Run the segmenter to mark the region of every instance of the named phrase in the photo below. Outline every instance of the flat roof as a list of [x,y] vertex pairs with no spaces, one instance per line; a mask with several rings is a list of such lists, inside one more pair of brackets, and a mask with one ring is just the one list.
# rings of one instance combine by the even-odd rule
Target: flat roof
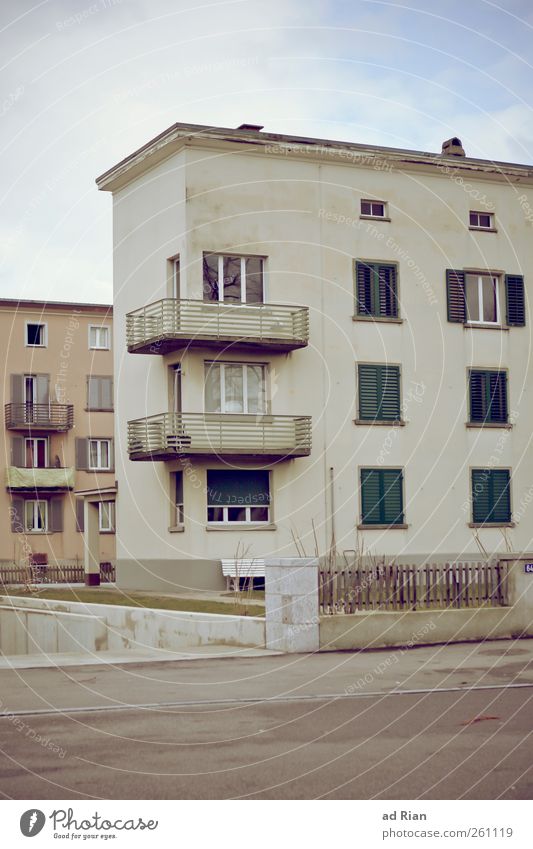
[[0,298],[0,308],[6,307],[11,308],[17,307],[20,308],[35,308],[44,309],[49,308],[88,311],[102,311],[113,312],[113,307],[111,304],[76,302],[29,299],[18,299]]
[[112,191],[119,188],[169,156],[187,146],[207,146],[274,155],[282,153],[286,156],[302,156],[306,158],[327,157],[343,164],[372,166],[372,161],[387,159],[404,168],[429,167],[440,168],[444,174],[447,166],[461,170],[476,171],[481,175],[496,177],[508,176],[525,181],[533,181],[533,166],[478,158],[447,155],[441,153],[363,144],[353,142],[264,132],[258,130],[228,128],[177,122],[99,176],[95,181],[100,189]]

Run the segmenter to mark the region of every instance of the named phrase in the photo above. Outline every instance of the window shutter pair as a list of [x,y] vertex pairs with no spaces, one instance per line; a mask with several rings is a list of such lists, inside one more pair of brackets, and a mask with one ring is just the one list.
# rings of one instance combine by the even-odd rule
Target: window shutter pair
[[357,261],[356,266],[356,304],[357,314],[379,317],[397,317],[398,313],[397,286],[397,271],[396,266],[388,265],[370,264]]
[[379,524],[389,525],[400,524],[404,523],[403,504],[403,474],[401,470],[393,469],[361,469],[361,496],[362,524],[374,525]]
[[[48,531],[54,533],[61,533],[63,530],[63,502],[64,500],[62,496],[50,498],[48,502]],[[24,499],[20,498],[13,498],[11,502],[12,509],[11,518],[11,531],[14,533],[24,533]]]
[[[466,317],[465,273],[461,270],[446,269],[446,275],[448,322],[466,323]],[[522,275],[505,275],[506,303],[506,322],[508,326],[525,326],[525,294],[524,279]]]
[[361,364],[358,368],[359,406],[359,419],[364,420],[386,420],[395,421],[400,419],[400,370],[398,366],[392,366],[377,364]]
[[[76,470],[89,470],[89,437],[82,438],[76,438],[75,443],[75,454]],[[109,443],[110,463],[110,470],[114,470],[114,443],[113,439],[106,437],[101,437],[101,439],[108,439]]]
[[511,518],[510,499],[510,475],[508,470],[494,469],[477,469],[472,471],[473,523],[501,523],[510,522]]
[[507,386],[507,374],[502,371],[472,371],[470,373],[470,421],[476,423],[507,423],[508,419]]

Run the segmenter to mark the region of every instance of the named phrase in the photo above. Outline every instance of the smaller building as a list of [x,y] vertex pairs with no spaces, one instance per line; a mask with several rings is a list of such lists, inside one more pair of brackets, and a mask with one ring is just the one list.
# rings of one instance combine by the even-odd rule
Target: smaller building
[[[0,454],[4,468],[4,484],[0,489],[0,563],[26,563],[30,556],[48,564],[84,563],[84,500],[74,493],[83,490],[107,490],[115,483],[112,336],[112,307],[108,305],[1,299],[0,304],[0,354],[3,366],[4,427],[0,431]],[[103,561],[115,561],[115,503],[104,499],[99,507],[100,556]]]

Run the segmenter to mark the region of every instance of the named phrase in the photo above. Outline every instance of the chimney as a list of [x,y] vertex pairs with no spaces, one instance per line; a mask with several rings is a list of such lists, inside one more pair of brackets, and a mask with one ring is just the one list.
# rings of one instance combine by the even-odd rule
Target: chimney
[[262,125],[251,124],[247,123],[244,123],[237,127],[237,130],[249,131],[254,132],[259,132],[265,127]]
[[462,146],[461,140],[457,136],[447,140],[442,143],[442,155],[453,156],[465,157],[465,152]]

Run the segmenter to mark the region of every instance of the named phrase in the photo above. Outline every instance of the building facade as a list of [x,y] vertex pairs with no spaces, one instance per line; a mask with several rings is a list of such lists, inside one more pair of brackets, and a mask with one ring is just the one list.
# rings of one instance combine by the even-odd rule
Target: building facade
[[525,551],[531,547],[531,416],[533,405],[530,359],[533,238],[533,170],[526,166],[469,159],[454,138],[437,154],[266,134],[248,124],[235,130],[176,124],[96,180],[100,189],[113,193],[115,354],[117,386],[117,439],[124,448],[117,459],[119,580],[124,586],[197,587],[221,585],[221,558],[257,558],[358,550],[406,562],[478,558],[482,552]]
[[[112,307],[104,305],[7,300],[0,300],[0,342],[3,367],[4,423],[0,438],[0,448],[5,478],[0,497],[0,562],[22,564],[35,555],[48,564],[84,563],[83,524],[83,499],[75,495],[77,490],[109,487],[115,483],[114,462],[113,365],[112,340]],[[111,562],[115,560],[115,506],[107,504],[99,510],[101,560]]]

